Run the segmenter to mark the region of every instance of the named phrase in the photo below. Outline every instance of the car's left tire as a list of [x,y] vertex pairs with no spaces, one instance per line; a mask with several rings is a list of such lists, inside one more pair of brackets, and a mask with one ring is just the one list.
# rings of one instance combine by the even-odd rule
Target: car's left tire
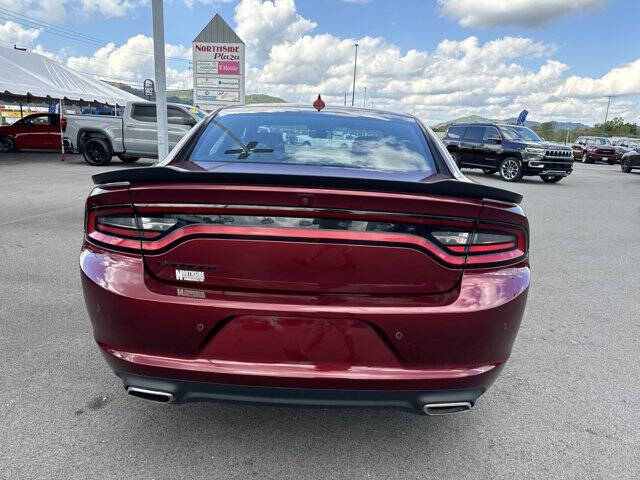
[[3,153],[7,153],[12,151],[15,150],[15,143],[12,138],[8,137],[0,137],[0,152]]
[[606,162],[610,165],[615,165],[616,162],[614,158],[613,160],[609,160]]
[[621,162],[621,171],[624,173],[630,173],[632,169],[631,168],[631,167],[623,162]]
[[523,175],[521,161],[516,157],[506,157],[501,163],[499,169],[500,175],[502,179],[508,182],[517,182],[521,180]]
[[540,177],[544,183],[556,183],[560,181],[563,177],[559,175],[541,175]]

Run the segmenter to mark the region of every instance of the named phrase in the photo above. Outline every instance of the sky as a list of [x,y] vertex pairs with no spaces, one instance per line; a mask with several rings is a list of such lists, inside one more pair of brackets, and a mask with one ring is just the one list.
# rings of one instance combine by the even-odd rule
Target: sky
[[[612,95],[609,117],[619,116],[640,124],[640,44],[636,32],[640,14],[640,0],[188,0],[166,0],[164,5],[168,87],[191,88],[191,42],[216,12],[220,13],[246,44],[246,92],[278,96],[290,102],[311,103],[320,93],[328,104],[342,104],[352,90],[354,43],[359,43],[355,104],[362,106],[367,86],[366,107],[415,113],[430,124],[472,114],[497,119],[513,117],[526,107],[532,120],[576,121],[591,125],[603,121],[608,99]],[[0,46],[11,48],[15,44],[57,60],[74,69],[106,79],[140,85],[145,78],[153,77],[153,50],[150,0],[0,0]]]

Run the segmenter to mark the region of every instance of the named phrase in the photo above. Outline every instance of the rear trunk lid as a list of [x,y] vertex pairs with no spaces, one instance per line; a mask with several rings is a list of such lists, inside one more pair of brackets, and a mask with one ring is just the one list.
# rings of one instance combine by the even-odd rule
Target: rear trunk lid
[[323,176],[313,172],[291,174],[291,166],[278,174],[277,167],[254,165],[254,172],[224,172],[188,171],[172,167],[156,167],[115,171],[93,176],[96,183],[128,182],[130,196],[142,237],[141,245],[147,272],[163,282],[211,288],[313,293],[392,294],[440,293],[453,289],[461,277],[468,249],[459,244],[461,233],[470,239],[485,198],[516,203],[522,199],[518,194],[470,182],[435,177],[430,181],[401,178],[392,180],[375,175],[368,178],[366,172],[343,172],[341,176]]
[[431,230],[453,227],[471,230],[481,208],[481,201],[390,193],[295,187],[258,186],[252,185],[160,184],[131,186],[130,193],[140,224],[155,228],[156,232],[147,232],[142,243],[146,267],[151,274],[163,281],[211,287],[289,292],[379,294],[439,293],[452,289],[461,276],[464,255],[452,255],[435,246],[429,239]]

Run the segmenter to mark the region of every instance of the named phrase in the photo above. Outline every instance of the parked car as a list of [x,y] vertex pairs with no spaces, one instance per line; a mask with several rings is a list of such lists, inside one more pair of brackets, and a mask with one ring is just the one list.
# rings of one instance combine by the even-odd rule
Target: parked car
[[[159,166],[112,171],[92,176],[97,186],[86,201],[86,231],[80,258],[83,291],[95,338],[108,364],[122,380],[129,395],[165,403],[204,400],[225,400],[283,404],[397,407],[428,414],[454,413],[471,408],[497,377],[508,358],[522,318],[530,280],[528,222],[519,204],[521,195],[472,182],[462,175],[434,133],[413,116],[366,110],[267,105],[225,108],[204,120]],[[336,135],[335,149],[319,143],[305,148],[287,144],[277,131],[298,126],[333,137],[332,132],[356,128],[360,133],[349,149],[340,148],[343,139]]]
[[452,124],[443,139],[450,153],[459,167],[479,168],[489,175],[498,172],[505,181],[517,182],[524,176],[539,176],[546,183],[556,183],[572,172],[573,162],[571,149],[566,146],[545,141],[529,128],[523,126],[495,124]]
[[640,151],[636,149],[630,150],[623,155],[621,161],[621,168],[622,172],[626,173],[630,173],[634,169],[640,169]]
[[62,119],[62,130],[60,123],[60,118],[59,114],[53,113],[37,113],[26,116],[10,125],[0,126],[0,152],[9,152],[18,149],[61,149],[61,129],[64,133],[67,121],[65,116]]
[[[91,165],[99,166],[110,164],[113,155],[117,155],[125,163],[135,162],[141,157],[157,158],[157,123],[155,102],[127,102],[122,116],[92,115],[68,115],[68,124],[65,137],[72,149],[83,154],[85,161]],[[197,108],[192,106],[170,103],[167,108],[169,149],[173,148],[180,140],[198,122],[207,115]]]
[[614,148],[607,137],[600,137],[582,136],[577,138],[575,143],[572,147],[574,153],[574,158],[582,160],[583,163],[593,163],[596,161],[600,161],[605,162],[611,165],[615,164],[616,160],[616,152]]

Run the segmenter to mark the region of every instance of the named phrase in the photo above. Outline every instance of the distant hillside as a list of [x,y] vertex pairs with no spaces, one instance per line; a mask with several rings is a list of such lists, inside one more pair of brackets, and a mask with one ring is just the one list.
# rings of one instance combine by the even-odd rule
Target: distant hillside
[[[171,90],[167,90],[167,101],[169,102],[193,105],[193,89],[183,89]],[[286,103],[286,101],[280,98],[264,94],[247,94],[245,97],[245,104],[266,103]],[[128,92],[141,98],[145,98],[142,89],[133,87],[123,83],[106,81],[104,82]],[[151,100],[154,100],[153,96]]]
[[286,103],[286,101],[280,98],[271,96],[264,94],[249,94],[245,96],[245,104],[266,103]]
[[[518,118],[496,119],[491,119],[475,115],[469,115],[435,125],[432,128],[436,131],[443,131],[447,129],[450,124],[457,123],[496,123],[515,124],[517,119]],[[590,128],[586,125],[581,123],[552,121],[554,131],[561,130],[576,130]],[[540,126],[542,122],[527,120],[524,125],[531,128]]]

